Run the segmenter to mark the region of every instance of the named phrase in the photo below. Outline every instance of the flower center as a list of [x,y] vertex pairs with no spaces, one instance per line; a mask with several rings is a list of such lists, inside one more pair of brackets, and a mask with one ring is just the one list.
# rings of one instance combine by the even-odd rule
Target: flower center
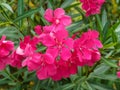
[[56,24],[59,24],[60,23],[59,19],[56,19]]

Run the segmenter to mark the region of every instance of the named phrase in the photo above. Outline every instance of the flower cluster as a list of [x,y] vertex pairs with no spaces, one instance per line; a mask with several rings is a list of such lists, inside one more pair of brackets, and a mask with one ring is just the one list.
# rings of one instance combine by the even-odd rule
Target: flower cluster
[[[32,37],[28,36],[25,36],[23,40],[21,40],[19,46],[18,45],[17,49],[13,50],[13,44],[11,41],[5,41],[3,36],[0,43],[0,48],[2,48],[0,52],[0,63],[2,63],[3,67],[2,67],[3,69],[6,64],[3,63],[6,62],[6,56],[9,56],[9,64],[14,67],[21,68],[25,66],[27,67],[29,71],[36,71],[37,77],[41,80],[48,78],[52,78],[54,80],[60,80],[60,79],[69,77],[72,73],[73,74],[77,73],[77,67],[79,66],[83,66],[87,65],[89,66],[93,66],[95,62],[96,62],[101,59],[99,58],[101,57],[100,53],[98,49],[103,47],[100,41],[98,40],[99,34],[96,30],[90,30],[90,29],[86,32],[84,33],[78,38],[75,36],[71,38],[69,35],[68,30],[66,30],[66,26],[70,25],[72,21],[70,16],[66,15],[65,16],[65,12],[62,8],[58,8],[54,10],[48,9],[45,11],[44,18],[51,24],[49,25],[43,26],[39,25],[35,26],[34,31],[35,29],[36,36]],[[43,50],[39,50],[39,49],[42,45],[42,48],[44,45],[44,49]],[[10,54],[10,51],[12,50],[14,51]]]
[[100,12],[101,7],[105,1],[106,0],[80,0],[81,4],[82,2],[82,7],[86,12],[86,16],[94,15],[95,14],[99,14]]

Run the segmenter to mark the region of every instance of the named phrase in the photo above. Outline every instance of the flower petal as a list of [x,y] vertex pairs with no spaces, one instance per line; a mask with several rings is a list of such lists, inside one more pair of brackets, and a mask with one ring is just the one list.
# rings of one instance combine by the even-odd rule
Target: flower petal
[[40,67],[42,68],[37,71],[37,75],[38,79],[43,80],[43,79],[47,79],[48,77],[47,71],[46,67]]
[[49,9],[48,8],[45,12],[44,17],[48,22],[52,22],[53,20],[53,10]]
[[71,17],[66,15],[64,15],[61,19],[61,23],[65,26],[67,26],[71,24],[72,22]]
[[54,59],[58,56],[58,49],[56,48],[48,48],[46,51],[46,53],[48,53],[52,55]]
[[52,55],[48,53],[44,54],[44,60],[45,60],[47,64],[53,64],[54,63],[54,59]]
[[55,18],[61,18],[65,13],[65,11],[61,8],[56,8],[58,9],[54,10],[54,14]]
[[68,61],[68,60],[71,56],[72,55],[70,50],[67,48],[62,48],[61,54],[60,55],[63,60]]
[[56,37],[59,42],[64,40],[62,39],[66,39],[68,36],[68,31],[66,30],[60,30],[56,32],[55,35]]

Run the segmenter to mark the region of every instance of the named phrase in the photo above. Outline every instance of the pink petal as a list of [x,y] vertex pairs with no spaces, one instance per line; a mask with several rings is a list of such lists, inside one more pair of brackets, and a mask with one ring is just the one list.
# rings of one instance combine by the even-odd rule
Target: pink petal
[[46,67],[44,67],[40,68],[37,72],[37,75],[38,79],[42,80],[45,79],[46,79],[50,76],[48,76]]
[[42,43],[46,46],[48,47],[53,46],[55,45],[55,41],[54,38],[49,35],[44,35],[46,36],[42,37],[43,38]]
[[43,28],[44,32],[43,30],[44,33],[49,33],[53,30],[53,26],[51,25],[49,26],[44,26]]
[[67,38],[68,36],[68,31],[66,30],[60,30],[56,32],[55,35],[58,41],[62,41],[62,40]]
[[53,10],[49,9],[48,8],[45,12],[44,17],[48,22],[53,22]]
[[73,49],[74,41],[72,38],[67,38],[64,43],[69,49]]
[[56,72],[57,68],[55,64],[50,64],[52,65],[47,65],[48,73],[49,76],[51,76],[55,75],[57,71]]
[[52,55],[54,59],[58,56],[58,49],[56,48],[48,48],[46,51],[46,53],[48,53]]
[[73,64],[72,64],[70,68],[70,74],[76,74],[77,72],[77,65]]
[[48,53],[44,54],[44,60],[45,60],[47,64],[53,64],[54,63],[54,59],[52,55]]
[[39,36],[42,32],[42,26],[41,25],[37,25],[37,27],[36,25],[34,29],[35,31]]
[[103,47],[102,43],[98,40],[95,40],[96,47],[98,48],[102,48]]
[[89,38],[98,38],[99,36],[99,32],[95,30],[90,30],[89,28],[88,32],[85,33],[91,37]]
[[20,48],[20,45],[16,50],[16,54],[20,55],[24,55],[24,53],[23,49]]
[[64,24],[62,25],[67,26],[71,24],[72,22],[71,17],[66,15],[62,17],[61,20],[61,24]]
[[72,55],[70,50],[67,48],[62,48],[62,50],[60,56],[63,60],[68,61],[68,60],[71,56]]
[[91,52],[87,49],[82,49],[81,51],[83,55],[83,59],[85,59],[90,60],[91,58]]
[[2,70],[6,67],[6,63],[5,63],[4,59],[0,59],[0,70]]
[[56,8],[58,9],[54,10],[54,14],[55,18],[61,18],[65,13],[65,11],[61,8]]

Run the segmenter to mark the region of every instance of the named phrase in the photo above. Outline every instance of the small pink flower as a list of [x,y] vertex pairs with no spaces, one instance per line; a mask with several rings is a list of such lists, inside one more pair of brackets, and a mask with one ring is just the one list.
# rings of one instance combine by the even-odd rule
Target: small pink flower
[[70,25],[72,21],[71,22],[71,17],[66,15],[65,16],[65,12],[62,8],[58,8],[54,10],[54,11],[50,9],[47,9],[45,12],[44,16],[47,21],[52,23],[53,27],[55,27],[55,28],[60,25],[65,26],[66,26]]
[[101,7],[105,1],[106,0],[80,0],[81,4],[82,2],[82,7],[86,12],[86,16],[94,15],[95,14],[99,14],[100,12]]
[[120,78],[120,71],[117,72],[117,77]]

